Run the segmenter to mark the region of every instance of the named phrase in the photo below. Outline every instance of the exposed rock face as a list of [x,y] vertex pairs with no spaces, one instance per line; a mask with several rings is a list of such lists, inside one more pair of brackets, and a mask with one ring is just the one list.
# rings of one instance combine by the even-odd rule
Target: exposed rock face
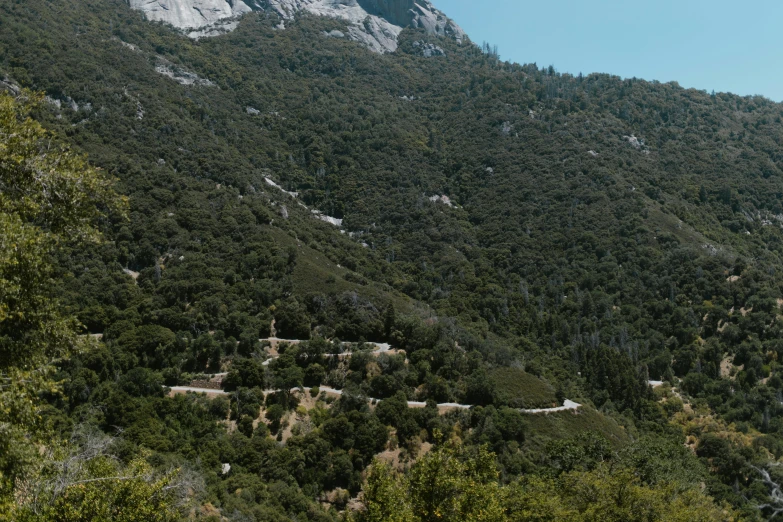
[[414,48],[418,49],[424,57],[443,56],[447,53],[439,46],[435,45],[431,43],[417,41],[413,43]]
[[251,12],[251,8],[241,0],[128,0],[130,7],[142,11],[149,20],[165,22],[181,29],[197,29],[213,25],[219,22]]
[[394,25],[403,26],[410,25],[413,21],[414,8],[416,7],[413,0],[357,0],[358,4],[368,13],[385,19]]
[[341,19],[349,22],[349,37],[366,45],[371,49],[379,53],[392,52],[397,49],[397,37],[404,27],[422,28],[431,34],[450,36],[460,41],[465,38],[465,33],[459,26],[434,7],[428,0],[263,0],[260,6],[277,12],[283,19],[292,19],[300,10],[318,15]]
[[192,85],[212,87],[216,85],[211,81],[200,77],[194,73],[185,70],[172,64],[165,62],[159,64],[155,67],[155,71],[175,81],[180,84],[189,86]]
[[17,84],[5,76],[4,79],[0,81],[0,92],[7,91],[14,95],[18,95],[22,89]]
[[[434,7],[428,0],[128,0],[130,7],[144,12],[148,20],[165,22],[184,30],[188,30],[189,36],[196,38],[220,34],[232,30],[236,25],[235,18],[254,10],[268,10],[277,13],[284,21],[292,19],[300,12],[340,19],[349,23],[347,38],[363,43],[372,50],[379,53],[394,52],[398,47],[397,39],[404,27],[422,28],[431,34],[452,37],[459,41],[465,38],[465,33],[459,26]],[[337,37],[336,31],[332,31],[328,36]]]

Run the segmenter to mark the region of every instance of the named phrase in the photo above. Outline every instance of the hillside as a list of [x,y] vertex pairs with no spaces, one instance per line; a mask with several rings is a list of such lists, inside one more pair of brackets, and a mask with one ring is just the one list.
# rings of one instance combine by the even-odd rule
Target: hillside
[[[162,469],[195,462],[207,485],[198,503],[204,519],[333,520],[361,490],[374,455],[400,449],[405,470],[444,433],[472,448],[488,443],[505,484],[526,476],[558,481],[561,473],[598,473],[603,460],[636,469],[648,488],[671,482],[703,491],[751,520],[767,518],[778,509],[769,496],[783,450],[781,344],[783,204],[783,107],[764,98],[714,94],[610,75],[570,76],[550,68],[506,63],[448,30],[432,31],[419,22],[400,24],[394,47],[381,54],[350,38],[353,21],[305,10],[289,14],[256,6],[228,33],[196,40],[165,24],[153,23],[120,0],[31,0],[0,5],[0,74],[8,85],[42,91],[48,98],[32,116],[118,181],[118,190],[130,198],[129,218],[102,221],[108,242],[60,254],[60,279],[51,292],[102,344],[59,364],[64,396],[46,395],[49,428],[63,434],[84,423],[109,433],[122,427],[122,459],[148,452],[151,465]],[[162,386],[187,385],[201,374],[227,373],[236,391],[230,401],[163,395]],[[322,385],[351,391],[338,401],[309,402],[304,414],[289,392],[264,397],[263,390]],[[514,408],[547,407],[566,398],[587,405],[583,413],[528,419]],[[388,343],[405,354],[376,356],[366,351],[341,360],[339,341]],[[279,338],[307,340],[264,365],[273,326]],[[404,401],[471,404],[476,408],[440,416],[436,407],[408,411]],[[649,475],[640,439],[665,448]],[[586,432],[601,434],[609,449],[597,460]],[[677,391],[650,389],[649,380],[669,382]],[[395,406],[368,408],[361,395]],[[581,456],[566,466],[561,452]],[[681,454],[686,437],[694,452]],[[219,474],[227,461],[233,474]]]

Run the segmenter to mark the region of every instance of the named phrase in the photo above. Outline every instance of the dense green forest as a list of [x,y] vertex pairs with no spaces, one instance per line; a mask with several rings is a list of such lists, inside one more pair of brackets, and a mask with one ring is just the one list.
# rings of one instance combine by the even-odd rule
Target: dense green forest
[[[28,112],[60,142],[81,154],[127,199],[127,213],[105,187],[86,189],[97,212],[64,216],[14,207],[12,164],[50,141],[41,138],[19,154],[0,143],[0,212],[40,231],[52,244],[28,244],[47,269],[28,281],[2,256],[0,296],[0,376],[5,384],[49,361],[52,369],[33,392],[2,391],[30,398],[25,415],[0,407],[0,453],[0,510],[36,480],[52,476],[18,440],[87,462],[84,477],[136,473],[133,494],[157,499],[174,520],[765,520],[783,510],[774,492],[783,477],[778,463],[783,456],[783,274],[783,106],[762,98],[709,93],[610,75],[570,76],[549,68],[505,63],[478,47],[406,28],[396,53],[377,56],[356,43],[323,36],[342,22],[304,15],[280,31],[276,17],[261,12],[246,15],[233,33],[194,41],[163,25],[149,23],[120,0],[30,0],[0,4],[0,77],[18,105],[29,88],[47,98],[6,111],[2,139],[9,142]],[[18,325],[16,285],[36,284],[36,311],[56,322],[60,337],[40,337],[30,324]],[[186,385],[222,373],[228,395],[170,394],[166,387]],[[534,416],[518,409],[560,406],[566,398],[583,404],[580,410]],[[62,490],[50,502],[83,505],[95,491]],[[422,57],[420,41],[436,42],[445,56]],[[76,513],[42,520],[100,520],[100,514]],[[49,516],[33,501],[24,516]],[[396,350],[377,354],[370,343],[388,343]],[[35,358],[24,359],[26,342],[37,343]],[[471,409],[438,409],[444,402],[472,405]],[[79,224],[58,232],[54,218]],[[273,335],[299,344],[261,342]],[[344,390],[339,398],[317,388]],[[628,495],[611,496],[624,483]],[[339,356],[349,342],[353,356]]]

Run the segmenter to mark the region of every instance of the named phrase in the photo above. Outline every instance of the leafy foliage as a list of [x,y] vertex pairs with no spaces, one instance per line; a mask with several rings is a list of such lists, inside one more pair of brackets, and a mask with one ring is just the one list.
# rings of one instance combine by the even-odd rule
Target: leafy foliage
[[[56,392],[55,386],[50,379],[52,358],[65,355],[80,344],[75,334],[76,322],[61,311],[50,287],[57,272],[51,256],[62,243],[99,238],[94,223],[102,215],[97,204],[121,212],[125,202],[113,192],[112,183],[86,164],[84,159],[46,141],[49,136],[39,124],[27,117],[37,100],[26,93],[16,98],[0,93],[0,232],[0,369],[2,406],[0,416],[3,438],[0,462],[0,515],[17,520],[124,520],[128,522],[142,520],[174,521],[177,515],[169,506],[165,487],[170,479],[154,482],[142,474],[149,467],[142,461],[136,461],[119,475],[122,466],[101,455],[91,455],[63,464],[64,472],[53,488],[38,488],[47,475],[40,468],[52,462],[42,460],[36,443],[42,443],[48,432],[41,426],[39,394]],[[59,442],[48,440],[50,451],[60,450]]]
[[359,521],[403,520],[418,521],[511,521],[550,520],[587,521],[609,520],[614,521],[697,520],[701,521],[738,520],[738,515],[725,508],[716,507],[711,499],[693,487],[685,487],[675,482],[663,482],[653,485],[644,482],[633,468],[613,468],[603,463],[593,466],[588,470],[570,470],[555,479],[531,477],[503,486],[498,483],[494,455],[483,448],[471,453],[459,444],[450,443],[427,455],[415,464],[408,475],[401,476],[382,463],[374,464],[365,489],[364,510],[356,516]]

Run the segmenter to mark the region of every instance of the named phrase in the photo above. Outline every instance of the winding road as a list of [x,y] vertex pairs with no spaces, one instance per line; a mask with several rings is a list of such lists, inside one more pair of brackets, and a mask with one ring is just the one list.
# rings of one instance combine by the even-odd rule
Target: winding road
[[[530,414],[544,414],[575,410],[581,409],[581,404],[566,399],[563,406],[553,408],[531,409],[519,409],[520,412]],[[227,392],[223,390],[199,388],[184,386],[177,386],[173,387],[168,387],[173,393],[185,393],[189,392],[200,393],[204,393],[208,395],[231,395],[232,392]],[[455,403],[441,403],[437,405],[439,410],[469,409],[474,406]],[[339,396],[343,396],[343,390],[340,390],[326,386],[322,386],[318,388],[323,392]],[[412,401],[408,401],[408,406],[412,408],[421,408],[426,407],[426,402]],[[309,391],[312,388],[292,388],[291,392],[303,390]],[[281,390],[264,390],[264,394],[267,395],[277,392]],[[380,402],[380,399],[368,398],[368,400],[374,403]]]
[[[521,413],[532,414],[544,414],[579,410],[582,405],[573,401],[565,399],[563,406],[551,408],[529,409],[518,409]],[[167,387],[174,393],[185,393],[189,392],[202,393],[209,395],[228,395],[232,394],[223,390],[201,388],[186,386]],[[269,342],[272,347],[276,349],[277,345],[281,343],[296,345],[305,341],[294,339],[282,339],[274,337],[259,340]],[[455,403],[439,403],[437,408],[442,411],[461,409],[466,410],[475,406]],[[392,351],[391,344],[368,342],[366,344],[376,347],[371,353],[376,355]],[[339,396],[343,396],[343,391],[326,386],[320,386],[320,391]],[[426,408],[426,402],[414,401],[408,401],[408,406],[412,408]],[[345,352],[340,354],[322,354],[326,357],[350,357],[353,352]],[[279,356],[272,356],[261,364],[266,366]],[[310,391],[310,388],[292,388],[291,392],[302,390]],[[281,390],[264,390],[265,396]],[[377,403],[382,399],[367,398],[370,402]]]

